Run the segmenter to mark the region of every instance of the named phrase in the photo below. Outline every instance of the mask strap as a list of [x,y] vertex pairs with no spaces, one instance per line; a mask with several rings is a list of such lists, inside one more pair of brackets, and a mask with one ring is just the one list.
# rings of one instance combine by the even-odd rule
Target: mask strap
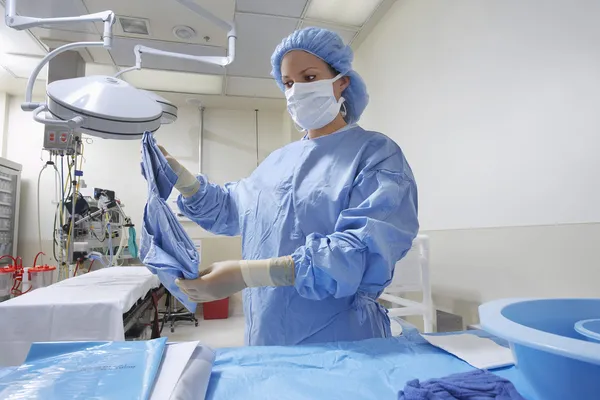
[[341,73],[340,72],[337,76],[331,79],[331,83],[334,83],[340,79],[344,76],[345,76],[345,75]]

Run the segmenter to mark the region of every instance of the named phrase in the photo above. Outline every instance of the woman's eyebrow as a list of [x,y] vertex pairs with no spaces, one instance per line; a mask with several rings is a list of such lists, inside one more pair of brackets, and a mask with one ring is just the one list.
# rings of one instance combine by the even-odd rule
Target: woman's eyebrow
[[[299,74],[302,74],[312,69],[317,69],[317,67],[309,67],[299,72]],[[283,79],[285,79],[290,78],[286,75],[283,75],[282,78]]]

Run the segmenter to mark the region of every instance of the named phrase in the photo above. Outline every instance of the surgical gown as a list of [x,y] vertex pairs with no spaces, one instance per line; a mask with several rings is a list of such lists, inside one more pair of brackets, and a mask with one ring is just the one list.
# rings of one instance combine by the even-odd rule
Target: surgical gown
[[375,301],[392,279],[395,263],[405,255],[418,231],[416,184],[410,168],[399,147],[390,139],[379,133],[366,131],[355,124],[335,133],[315,139],[294,142],[270,154],[248,178],[221,186],[211,184],[202,174],[198,178],[202,186],[199,192],[188,198],[179,197],[178,204],[184,214],[210,232],[222,235],[241,235],[243,258],[247,260],[263,259],[292,255],[295,265],[295,286],[249,288],[244,290],[243,296],[246,321],[246,345],[290,345],[339,341],[350,341],[391,336],[387,311]]

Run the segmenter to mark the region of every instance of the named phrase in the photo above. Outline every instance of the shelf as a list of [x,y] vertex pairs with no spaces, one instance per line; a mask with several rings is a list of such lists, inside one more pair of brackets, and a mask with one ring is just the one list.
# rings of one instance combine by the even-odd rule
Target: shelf
[[10,190],[4,189],[0,189],[0,193],[3,193],[12,195],[14,193]]
[[0,176],[0,180],[5,181],[12,182],[12,178],[8,177]]
[[3,206],[12,207],[12,204],[10,203],[0,202],[0,206]]

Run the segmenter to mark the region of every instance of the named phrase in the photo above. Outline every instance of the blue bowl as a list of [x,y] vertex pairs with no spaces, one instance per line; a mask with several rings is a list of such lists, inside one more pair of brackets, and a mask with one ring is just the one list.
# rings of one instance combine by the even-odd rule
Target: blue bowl
[[508,341],[514,354],[517,367],[523,376],[528,381],[539,400],[596,400],[600,398],[600,342],[587,341],[573,328],[577,322],[592,319],[600,319],[600,299],[507,299],[487,303],[479,307],[481,325],[485,330]]
[[586,340],[594,342],[600,342],[600,319],[589,319],[587,320],[578,321],[575,325],[574,329],[586,339]]

